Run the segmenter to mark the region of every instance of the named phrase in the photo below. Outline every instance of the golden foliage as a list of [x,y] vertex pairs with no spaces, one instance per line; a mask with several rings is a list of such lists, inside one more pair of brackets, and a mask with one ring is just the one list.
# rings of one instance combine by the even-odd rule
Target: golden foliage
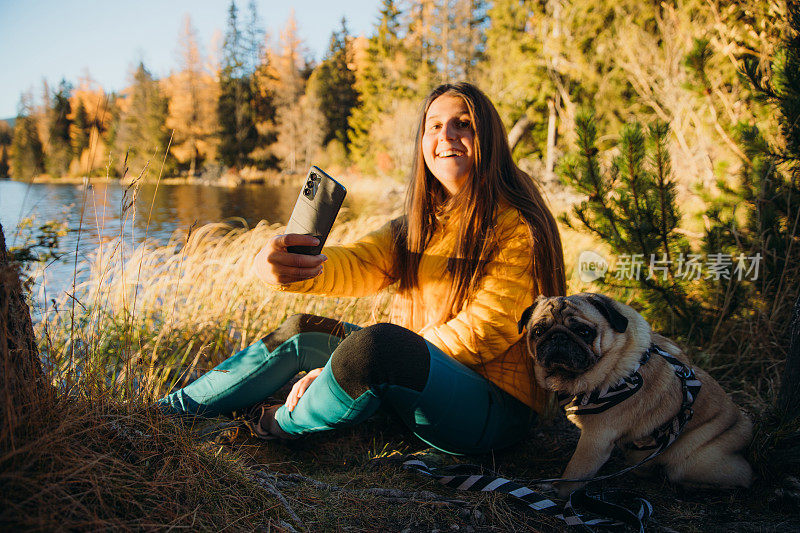
[[219,98],[219,86],[216,72],[210,72],[200,50],[195,30],[187,13],[179,40],[179,51],[181,62],[181,69],[161,81],[162,88],[169,99],[169,114],[166,127],[175,131],[171,151],[180,163],[190,163],[190,174],[194,175],[198,159],[209,161],[216,158],[216,149],[218,142],[214,135],[218,129],[217,110],[217,102]]

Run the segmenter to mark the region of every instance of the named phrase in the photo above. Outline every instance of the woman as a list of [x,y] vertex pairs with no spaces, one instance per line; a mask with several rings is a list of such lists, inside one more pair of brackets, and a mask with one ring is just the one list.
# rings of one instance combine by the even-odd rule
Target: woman
[[296,438],[303,434],[356,424],[372,415],[382,405],[390,406],[423,441],[450,453],[480,453],[512,444],[524,437],[533,415],[544,407],[545,394],[536,388],[517,326],[519,315],[539,295],[565,295],[565,280],[562,249],[556,224],[532,180],[514,165],[500,117],[487,97],[473,85],[462,83],[437,87],[426,99],[419,120],[414,161],[405,215],[350,245],[326,247],[318,257],[287,253],[286,246],[317,244],[313,237],[292,234],[273,237],[255,258],[257,276],[278,290],[333,296],[366,296],[398,282],[390,322],[364,328],[313,315],[296,315],[260,341],[244,349],[195,382],[161,400],[164,408],[185,413],[221,414],[262,402],[301,370],[308,373],[294,385],[284,405],[262,410],[253,429],[263,437]]

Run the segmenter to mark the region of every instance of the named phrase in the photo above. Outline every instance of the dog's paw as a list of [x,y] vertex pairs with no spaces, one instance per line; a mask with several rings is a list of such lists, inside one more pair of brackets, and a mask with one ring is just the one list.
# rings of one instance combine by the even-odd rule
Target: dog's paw
[[538,491],[545,493],[555,494],[556,490],[552,482],[543,482],[541,483],[534,483],[533,486],[535,486]]
[[586,483],[578,482],[574,482],[558,481],[553,483],[558,495],[562,499],[567,499],[571,493],[583,487]]

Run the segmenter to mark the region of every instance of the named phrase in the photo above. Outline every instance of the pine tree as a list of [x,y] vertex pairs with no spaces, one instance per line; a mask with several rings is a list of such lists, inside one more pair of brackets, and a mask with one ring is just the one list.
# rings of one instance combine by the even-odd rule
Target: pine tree
[[16,119],[12,140],[11,149],[12,158],[11,163],[11,174],[14,179],[21,180],[28,180],[44,171],[44,160],[43,147],[39,135],[37,124],[33,114],[32,98],[30,94],[23,94],[20,102],[18,115]]
[[[165,127],[168,114],[168,100],[163,94],[158,83],[141,62],[133,75],[133,82],[129,89],[126,108],[120,117],[115,142],[115,160],[120,166],[121,174],[126,171],[121,166],[126,159],[130,175],[134,177],[141,175],[147,167],[149,176],[158,176],[161,168],[161,163],[171,135]],[[167,157],[163,175],[171,174],[174,161]]]
[[403,46],[400,36],[400,12],[393,0],[382,0],[379,19],[375,34],[369,40],[363,64],[356,73],[355,87],[358,93],[358,105],[353,111],[349,121],[350,131],[349,135],[351,152],[355,161],[365,170],[372,170],[375,166],[375,157],[378,152],[387,149],[373,135],[374,129],[379,123],[382,115],[388,111],[390,105],[404,96],[404,84],[401,78],[403,73],[402,68],[397,68],[397,61],[403,59]]
[[[798,239],[796,198],[800,195],[800,184],[797,179],[800,174],[800,78],[796,70],[800,67],[800,6],[791,2],[787,4],[789,26],[786,30],[789,36],[784,38],[770,65],[761,65],[762,58],[752,53],[744,56],[743,70],[755,90],[756,95],[775,109],[783,145],[771,145],[757,126],[743,122],[733,125],[722,119],[716,121],[727,144],[739,143],[733,150],[741,157],[741,169],[735,184],[719,178],[716,184],[719,194],[707,193],[703,195],[708,205],[705,215],[707,222],[705,250],[760,257],[759,270],[759,283],[726,291],[718,297],[735,306],[746,303],[779,301],[787,295],[792,298],[800,291],[800,285],[791,281],[798,258],[793,242]],[[706,39],[695,39],[693,48],[684,62],[693,75],[696,91],[707,96],[719,90],[711,83],[713,54]],[[789,322],[788,314],[776,320]],[[771,80],[765,73],[771,71]],[[726,129],[733,130],[729,137]]]
[[557,97],[553,82],[542,59],[542,39],[532,28],[534,21],[544,21],[545,12],[541,4],[515,0],[496,0],[487,13],[491,23],[486,31],[485,61],[481,65],[481,85],[495,104],[504,123],[509,131],[517,124],[522,131],[512,142],[512,150],[522,137],[522,133],[532,130],[532,138],[524,152],[545,155],[547,126],[543,119],[549,115],[548,101],[555,105]]
[[[121,124],[121,118],[123,113],[120,104],[124,105],[125,99],[113,92],[108,94],[107,99],[107,110],[104,117],[106,125],[102,132],[102,138],[106,150],[113,155]],[[86,152],[78,161],[81,166],[85,164],[87,169],[92,163],[89,159],[90,153]],[[100,130],[91,125],[89,136],[90,149],[93,135],[100,135]],[[102,176],[107,172],[105,167],[101,167]],[[72,169],[76,168],[75,161],[73,161]],[[95,165],[95,171],[99,170]]]
[[223,74],[220,80],[220,96],[217,107],[218,120],[220,125],[219,136],[219,158],[222,163],[234,169],[239,170],[251,163],[250,154],[256,146],[258,135],[253,118],[251,101],[252,97],[252,86],[248,78],[233,78]]
[[[640,257],[642,272],[647,272],[651,258],[668,264],[663,278],[642,276],[637,280],[610,280],[606,285],[610,290],[637,289],[636,303],[656,326],[688,338],[691,331],[692,342],[706,345],[722,332],[727,344],[716,349],[739,353],[745,339],[731,333],[765,326],[746,322],[769,316],[769,329],[780,331],[789,324],[789,308],[778,303],[796,298],[800,287],[794,279],[800,251],[793,245],[797,239],[800,155],[800,39],[793,35],[787,39],[772,65],[772,82],[767,82],[756,56],[745,60],[745,70],[756,89],[777,106],[784,146],[771,146],[756,126],[741,124],[736,129],[743,161],[738,181],[734,184],[718,179],[718,195],[707,194],[708,209],[704,214],[706,231],[702,239],[691,246],[676,231],[679,220],[674,180],[671,176],[664,125],[651,126],[651,155],[648,163],[645,139],[640,127],[631,124],[622,129],[619,153],[607,172],[600,171],[594,119],[583,114],[577,117],[578,151],[566,158],[562,167],[563,180],[589,198],[573,210],[579,224],[599,237],[619,256]],[[703,75],[710,57],[706,43],[697,39],[684,64],[694,72],[696,83],[708,89],[710,85]],[[716,266],[719,272],[705,271],[698,278],[685,277],[692,253],[702,269]],[[795,21],[800,25],[800,8],[789,8],[789,13],[797,13]],[[766,342],[784,342],[789,334],[783,334]],[[748,350],[759,351],[749,338]]]
[[253,95],[253,111],[256,120],[255,124],[258,134],[258,140],[256,148],[250,154],[253,165],[260,169],[277,168],[279,161],[274,145],[277,140],[278,135],[276,123],[277,117],[277,111],[275,99],[275,92],[277,84],[277,74],[271,62],[271,54],[263,52],[260,62],[253,75],[252,81]]
[[70,98],[71,86],[66,80],[62,80],[56,92],[53,96],[51,106],[48,112],[49,118],[48,147],[46,161],[46,169],[48,173],[56,177],[66,175],[69,170],[70,164],[73,158],[73,151],[70,136],[71,122],[70,118],[71,112]]
[[[800,254],[796,247],[800,234],[798,229],[800,186],[800,2],[786,2],[786,29],[771,65],[771,79],[762,69],[757,56],[745,56],[744,70],[758,94],[764,98],[777,113],[782,143],[775,145],[768,144],[756,126],[740,125],[740,137],[749,161],[743,168],[738,194],[747,210],[746,224],[742,228],[732,216],[728,221],[729,235],[737,237],[742,233],[751,249],[765,256],[765,279],[760,288],[772,311],[770,318],[774,320],[779,352],[786,348],[787,357],[777,401],[778,412],[783,421],[793,424],[789,431],[778,432],[777,440],[785,439],[777,448],[793,446],[796,457],[799,446],[781,435],[797,433],[800,405],[800,280],[798,273]],[[799,469],[798,460],[789,461],[795,472]],[[793,314],[785,304],[795,301]]]
[[457,39],[456,44],[453,48],[455,57],[462,63],[461,71],[456,71],[456,80],[478,81],[478,65],[485,59],[486,31],[489,27],[488,4],[487,0],[461,0],[457,7],[459,15],[455,19],[455,27]]
[[[73,113],[70,118],[73,123],[79,122],[79,128],[73,128],[71,136],[74,142],[78,136],[79,144],[85,147],[80,151],[76,151],[71,167],[71,173],[84,173],[105,176],[107,171],[109,156],[113,154],[114,136],[119,124],[120,112],[117,100],[125,100],[113,93],[107,93],[99,83],[91,78],[88,72],[81,76],[71,93],[70,104]],[[77,112],[83,103],[82,118]],[[114,161],[115,165],[122,161]]]
[[3,144],[0,148],[0,179],[8,179],[10,176],[9,170],[10,170],[7,146]]
[[274,146],[277,140],[276,121],[276,109],[274,89],[274,72],[266,48],[266,34],[261,23],[254,0],[250,0],[248,7],[249,15],[249,20],[244,32],[244,40],[247,57],[247,71],[250,75],[250,102],[256,137],[254,148],[249,154],[250,165],[261,170],[277,167],[279,159],[275,153]]
[[234,0],[232,0],[229,9],[229,13],[223,49],[223,61],[220,76],[220,93],[217,110],[220,127],[219,158],[224,164],[237,170],[250,163],[250,154],[256,146],[258,139],[253,110],[253,86],[251,78],[252,72],[247,72],[248,58],[247,42],[239,26],[237,8]]
[[248,13],[249,19],[241,35],[243,51],[243,64],[244,72],[251,75],[258,67],[264,55],[265,32],[262,27],[261,21],[257,11],[257,5],[255,0],[250,0],[248,4]]
[[403,39],[403,49],[405,58],[404,77],[409,87],[406,97],[418,101],[424,98],[431,89],[441,81],[436,62],[438,52],[434,43],[437,17],[437,11],[436,0],[418,0],[410,3],[404,14],[404,25],[407,29]]
[[[761,370],[759,378],[770,383],[781,382],[773,405],[757,417],[750,449],[762,478],[781,486],[794,480],[800,472],[800,379],[800,253],[795,246],[800,238],[798,197],[800,190],[800,3],[790,0],[786,4],[785,23],[773,57],[768,61],[751,52],[743,58],[743,69],[757,95],[764,99],[779,124],[777,139],[770,143],[754,124],[740,124],[738,130],[745,161],[738,185],[723,190],[729,198],[711,206],[715,235],[724,247],[735,236],[735,244],[748,251],[764,254],[765,264],[758,283],[748,289],[748,315],[728,329],[733,330],[731,348],[736,354],[732,367],[741,368],[741,352],[748,348]],[[730,211],[732,207],[739,211],[738,217]],[[785,354],[785,363],[778,360]],[[740,212],[745,214],[743,225]]]
[[315,70],[309,82],[320,103],[321,111],[325,118],[322,143],[326,144],[333,140],[338,141],[347,153],[349,145],[348,131],[349,127],[348,123],[353,109],[357,103],[358,95],[355,88],[355,73],[353,69],[353,62],[352,39],[349,34],[346,24],[346,20],[343,16],[340,29],[332,34],[328,51],[322,62]]
[[423,20],[417,20],[422,23],[414,26],[414,30],[419,32],[418,41],[426,51],[426,57],[435,65],[440,82],[475,81],[476,68],[483,55],[486,38],[487,4],[482,0],[424,0],[416,4],[421,8],[419,12]]
[[0,146],[9,146],[12,141],[12,130],[7,121],[5,120],[0,120]]
[[[667,145],[669,129],[665,122],[655,121],[650,125],[646,134],[641,125],[634,122],[625,126],[620,134],[619,155],[614,158],[607,172],[603,172],[598,160],[597,133],[593,114],[584,110],[576,118],[577,150],[565,157],[559,170],[565,183],[588,198],[572,208],[573,214],[582,227],[601,239],[618,258],[616,277],[608,276],[599,281],[611,290],[636,289],[640,291],[636,302],[656,328],[675,333],[683,333],[711,318],[690,294],[691,281],[681,276],[682,260],[690,255],[689,245],[679,230],[680,212],[677,205],[675,184]],[[561,221],[577,230],[577,224],[565,215]]]
[[6,179],[10,177],[9,172],[10,169],[9,164],[9,158],[8,151],[12,141],[12,131],[7,122],[0,119],[0,179]]
[[80,99],[74,113],[74,117],[70,129],[70,134],[73,154],[76,158],[80,158],[84,151],[89,148],[90,138],[90,131],[91,127],[86,109],[82,99]]

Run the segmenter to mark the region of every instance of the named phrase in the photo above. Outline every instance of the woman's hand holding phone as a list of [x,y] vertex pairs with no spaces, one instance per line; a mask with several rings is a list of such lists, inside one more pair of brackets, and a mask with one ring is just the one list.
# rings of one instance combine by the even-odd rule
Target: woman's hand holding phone
[[293,246],[315,246],[319,244],[319,240],[313,236],[297,234],[286,234],[276,236],[269,240],[267,244],[257,255],[255,259],[255,267],[258,277],[269,284],[278,285],[310,279],[315,277],[322,272],[322,265],[328,258],[323,255],[307,255],[288,252],[286,247]]
[[322,272],[322,263],[328,258],[320,253],[346,194],[346,189],[318,167],[312,166],[304,182],[286,228],[287,233],[273,237],[255,258],[255,270],[259,278],[269,284],[278,285],[307,280],[315,277]]

